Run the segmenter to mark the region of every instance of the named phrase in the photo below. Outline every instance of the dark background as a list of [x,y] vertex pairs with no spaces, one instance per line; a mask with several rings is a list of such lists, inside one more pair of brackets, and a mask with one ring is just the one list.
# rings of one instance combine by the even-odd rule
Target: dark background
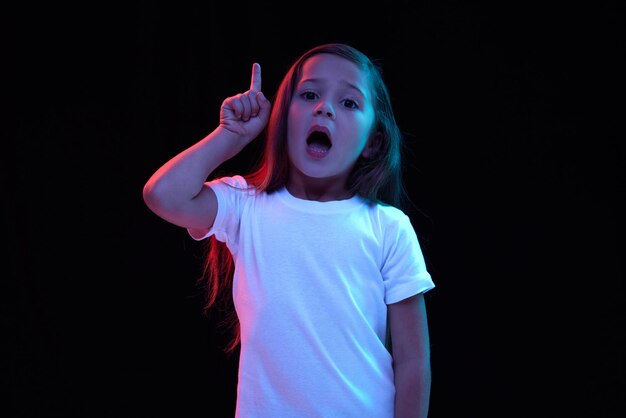
[[[129,3],[114,7],[108,4],[25,6],[4,11],[3,46],[5,128],[2,149],[4,255],[2,287],[2,407],[6,417],[125,417],[130,416],[231,417],[236,383],[236,359],[220,353],[221,336],[215,330],[217,319],[201,315],[203,297],[195,281],[201,270],[201,247],[182,230],[156,217],[143,203],[140,192],[147,178],[165,161],[215,128],[222,99],[248,88],[252,61],[263,64],[263,91],[270,97],[293,59],[310,47],[326,41],[347,41],[382,62],[399,123],[408,143],[406,182],[416,208],[410,212],[437,287],[426,295],[431,331],[433,379],[430,417],[615,417],[624,415],[623,229],[624,161],[624,13],[619,3],[567,4],[504,2],[500,5],[453,2],[386,1],[376,5],[310,3],[280,7],[262,3],[215,5]],[[235,170],[246,169],[258,151],[253,144],[224,167]]]

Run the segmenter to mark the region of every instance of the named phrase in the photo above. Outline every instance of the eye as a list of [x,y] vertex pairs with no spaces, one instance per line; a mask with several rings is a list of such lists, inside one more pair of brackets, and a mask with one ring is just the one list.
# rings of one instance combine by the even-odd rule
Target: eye
[[300,97],[307,101],[311,101],[315,100],[318,96],[315,92],[311,91],[305,91],[301,93],[300,92]]
[[359,108],[359,104],[354,100],[350,99],[346,99],[342,101],[344,106],[351,109],[357,109]]

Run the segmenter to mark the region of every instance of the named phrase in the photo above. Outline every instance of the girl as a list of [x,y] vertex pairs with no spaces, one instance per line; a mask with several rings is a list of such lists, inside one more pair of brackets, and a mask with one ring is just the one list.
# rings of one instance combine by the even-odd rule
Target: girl
[[[313,47],[295,61],[281,82],[272,105],[261,91],[261,66],[253,63],[250,90],[222,101],[219,126],[207,136],[170,160],[154,173],[142,189],[147,206],[163,219],[187,229],[192,238],[210,242],[206,265],[209,288],[207,307],[213,306],[222,295],[233,300],[235,309],[234,338],[229,350],[240,347],[236,417],[359,417],[427,417],[431,384],[429,338],[424,293],[434,287],[415,232],[407,215],[401,210],[405,195],[401,174],[401,134],[394,117],[389,94],[378,67],[367,56],[349,45],[333,43]],[[207,179],[217,168],[261,134],[267,126],[263,159],[249,174]]]

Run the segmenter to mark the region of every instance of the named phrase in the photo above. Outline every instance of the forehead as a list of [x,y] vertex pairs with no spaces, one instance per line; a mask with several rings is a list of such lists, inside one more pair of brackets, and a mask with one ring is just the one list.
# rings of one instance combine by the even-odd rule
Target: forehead
[[366,72],[354,63],[344,58],[331,54],[323,53],[312,56],[305,61],[302,67],[299,83],[312,82],[331,84],[336,84],[359,89],[364,94],[368,93],[369,89],[369,81]]

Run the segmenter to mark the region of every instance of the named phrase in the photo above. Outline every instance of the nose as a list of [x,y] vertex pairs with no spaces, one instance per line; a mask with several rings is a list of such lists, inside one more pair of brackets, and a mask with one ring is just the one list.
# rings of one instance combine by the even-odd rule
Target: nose
[[332,108],[325,102],[320,102],[318,106],[315,109],[315,115],[318,116],[326,116],[331,119],[333,120],[335,119],[335,115]]

